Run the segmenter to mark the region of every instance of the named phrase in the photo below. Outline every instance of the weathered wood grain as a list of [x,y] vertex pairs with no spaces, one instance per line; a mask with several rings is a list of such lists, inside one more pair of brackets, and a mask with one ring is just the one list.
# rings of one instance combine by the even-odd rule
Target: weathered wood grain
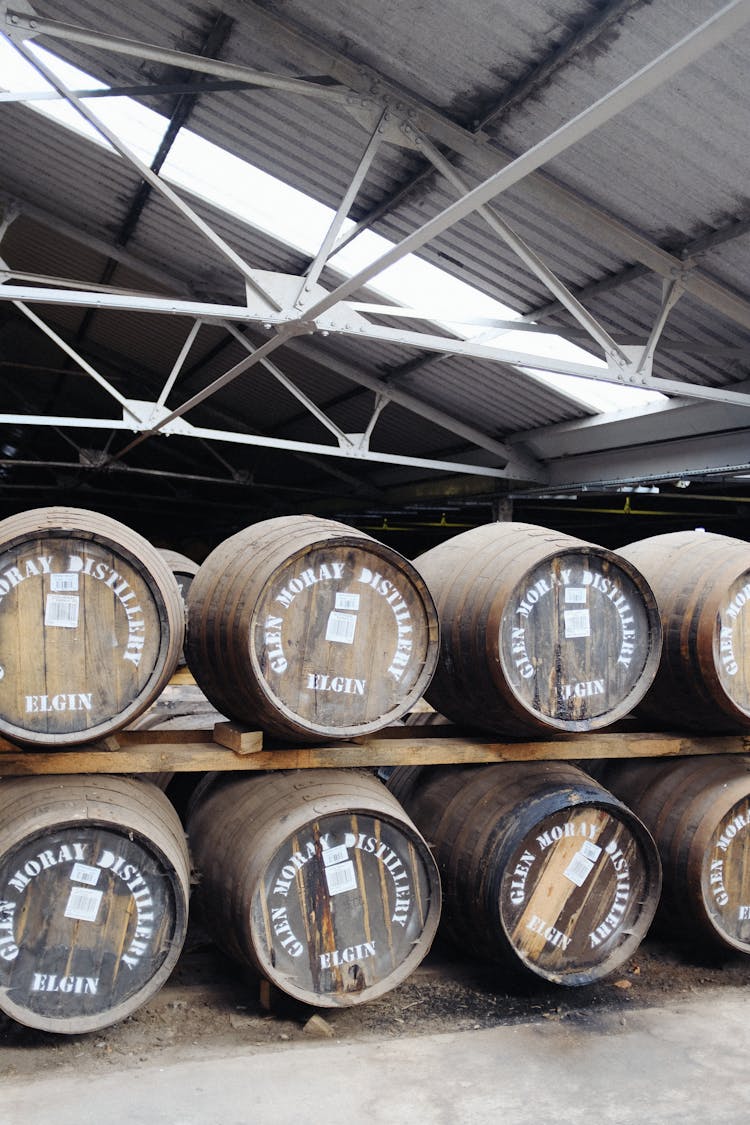
[[652,838],[637,816],[578,768],[568,763],[534,763],[396,770],[387,783],[432,846],[440,869],[443,891],[442,928],[458,948],[477,957],[526,968],[545,979],[568,985],[587,985],[615,971],[634,953],[649,928],[658,902],[661,879],[659,856]]
[[699,758],[681,761],[614,762],[603,764],[599,772],[602,781],[644,821],[656,840],[663,866],[663,894],[659,912],[660,922],[670,937],[705,939],[746,953],[750,952],[750,756]]
[[678,716],[683,729],[715,733],[750,730],[750,543],[724,535],[699,531],[686,531],[651,537],[620,548],[622,556],[632,561],[646,576],[655,594],[663,626],[663,645],[658,671],[640,708],[646,722],[665,723]]
[[523,523],[494,523],[457,535],[415,559],[415,565],[424,576],[438,606],[441,634],[439,665],[424,697],[437,711],[465,727],[501,735],[531,738],[551,732],[595,731],[622,719],[638,704],[653,679],[659,661],[661,626],[654,596],[637,567],[609,550],[548,529]]
[[283,992],[316,1007],[353,1006],[379,997],[405,979],[425,957],[437,928],[440,911],[440,881],[430,849],[396,800],[372,774],[355,771],[289,772],[219,779],[196,795],[186,822],[197,875],[195,905],[214,939],[232,958],[266,977]]
[[71,1035],[107,1027],[133,1012],[157,992],[178,960],[187,929],[190,866],[182,826],[168,799],[152,784],[130,778],[77,776],[4,779],[0,789],[0,1010],[27,1026]]
[[117,521],[93,512],[59,506],[29,511],[0,521],[0,732],[12,740],[32,745],[71,746],[96,739],[129,723],[156,699],[176,668],[184,633],[184,612],[175,579],[161,556],[145,539]]
[[373,732],[400,718],[422,695],[437,660],[438,624],[434,603],[422,578],[406,559],[364,533],[339,523],[310,516],[292,516],[260,522],[229,538],[207,557],[192,583],[188,597],[189,623],[186,656],[193,675],[215,707],[227,717],[279,736],[301,742],[318,742]]
[[[68,751],[22,750],[0,739],[0,776],[83,773],[139,773],[247,770],[275,770],[321,768],[370,768],[380,766],[487,764],[520,761],[579,761],[624,758],[673,758],[713,755],[750,754],[750,736],[691,736],[649,733],[622,735],[604,733],[534,742],[488,742],[476,737],[417,737],[401,728],[394,728],[392,738],[385,731],[371,738],[322,746],[278,747],[247,753],[238,752],[214,742],[212,730],[155,730],[119,732],[116,738],[120,748],[108,750],[84,747]],[[249,731],[244,737],[254,743],[262,734]]]

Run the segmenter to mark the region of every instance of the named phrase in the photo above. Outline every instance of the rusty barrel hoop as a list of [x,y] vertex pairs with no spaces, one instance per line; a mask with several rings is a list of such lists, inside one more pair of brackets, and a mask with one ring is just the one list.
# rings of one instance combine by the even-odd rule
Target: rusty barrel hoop
[[190,866],[184,834],[176,813],[166,798],[153,784],[130,778],[77,775],[0,779],[0,1010],[22,1024],[47,1031],[75,1034],[107,1027],[135,1011],[162,987],[179,957],[187,929]]
[[289,516],[263,521],[232,536],[212,552],[200,568],[189,590],[187,660],[194,678],[217,709],[230,718],[259,727],[279,737],[313,742],[371,733],[400,718],[420,698],[435,668],[438,644],[437,612],[424,580],[404,557],[371,537],[343,524],[310,516]]
[[744,953],[750,953],[750,758],[746,756],[706,756],[675,762],[603,762],[599,776],[643,820],[653,835],[661,856],[663,871],[663,893],[659,911],[659,921],[667,933],[697,935]]
[[175,579],[156,549],[133,529],[98,513],[76,508],[54,507],[31,510],[0,522],[0,733],[13,741],[56,748],[89,742],[122,728],[150,705],[173,675],[184,638],[184,613]]
[[520,966],[554,983],[570,986],[589,984],[617,970],[636,950],[652,922],[661,889],[660,859],[652,837],[634,813],[581,770],[569,763],[507,763],[485,766],[457,767],[402,767],[394,771],[387,783],[433,848],[440,872],[443,891],[442,930],[458,949],[485,960]]
[[186,823],[198,881],[194,897],[204,923],[218,945],[238,963],[255,970],[287,994],[310,1005],[329,1008],[358,1005],[383,995],[410,975],[429,950],[440,916],[440,882],[429,848],[397,801],[375,776],[358,770],[309,769],[206,779],[193,795]]
[[623,546],[618,552],[638,566],[653,588],[663,625],[663,649],[657,674],[638,711],[647,719],[662,726],[669,724],[708,733],[732,733],[750,729],[750,543],[731,537],[697,530],[658,535]]
[[441,632],[438,668],[424,697],[437,711],[464,726],[520,737],[553,731],[576,732],[599,729],[624,717],[641,700],[657,671],[661,642],[661,627],[656,601],[647,582],[633,564],[606,549],[539,526],[515,522],[486,525],[458,535],[414,559],[437,603]]

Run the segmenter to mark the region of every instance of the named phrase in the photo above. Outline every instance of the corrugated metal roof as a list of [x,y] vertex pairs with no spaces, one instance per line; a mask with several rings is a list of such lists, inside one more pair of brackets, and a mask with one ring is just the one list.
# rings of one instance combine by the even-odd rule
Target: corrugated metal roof
[[[115,6],[108,0],[37,0],[38,16],[181,51],[200,53],[219,16],[229,17],[219,55],[226,62],[307,81],[340,83],[351,91],[347,102],[256,88],[200,94],[189,116],[189,128],[321,201],[338,207],[380,114],[388,108],[385,138],[349,212],[394,242],[449,208],[458,193],[432,171],[411,143],[410,128],[423,127],[470,186],[553,133],[721,9],[715,0],[620,0],[609,5],[589,0],[489,0],[370,4],[328,0],[183,5],[171,0]],[[745,79],[750,33],[748,23],[674,77],[497,197],[492,207],[619,341],[645,345],[672,275],[688,284],[671,310],[654,357],[653,375],[695,388],[741,388],[750,342],[750,284],[746,264],[748,94]],[[0,105],[0,192],[29,206],[27,217],[10,227],[0,249],[15,269],[95,281],[165,293],[157,278],[172,276],[175,294],[239,304],[245,295],[242,278],[222,253],[153,192],[137,217],[116,268],[107,267],[106,245],[115,244],[135,199],[140,177],[125,161],[18,105]],[[591,412],[571,398],[507,365],[469,356],[431,354],[394,335],[386,340],[335,333],[306,342],[301,337],[275,350],[272,361],[344,431],[355,434],[367,426],[378,390],[395,395],[373,429],[372,450],[428,458],[487,459],[488,448],[466,436],[471,430],[523,450],[522,433],[584,420]],[[111,363],[113,381],[132,398],[154,396],[171,369],[190,325],[184,317],[55,308],[47,315],[78,346]],[[580,328],[533,273],[474,212],[419,248],[420,256],[504,303],[580,340]],[[217,416],[234,418],[238,427],[296,441],[335,443],[327,429],[266,371],[256,366],[189,413],[187,420],[209,426]],[[41,35],[40,41],[100,80],[117,85],[184,82],[187,73],[167,57],[162,62]],[[300,277],[309,261],[300,251],[196,198],[195,212],[253,268]],[[172,408],[240,362],[245,351],[214,328],[204,328],[167,403]],[[440,327],[385,315],[376,321],[395,330],[443,332]],[[374,476],[374,467],[358,460],[340,462],[355,480]],[[169,114],[175,99],[166,93],[142,99]],[[249,332],[255,347],[270,337],[257,323]],[[328,268],[320,280],[330,291],[341,278]],[[260,454],[234,449],[237,460],[254,464]],[[597,427],[589,440],[606,445],[606,427]],[[464,427],[453,434],[439,422],[443,417]],[[421,400],[430,419],[415,425]],[[700,431],[700,413],[692,412],[691,433]],[[404,466],[403,480],[426,471]],[[737,401],[735,421],[749,417]],[[82,232],[77,246],[68,228]]]

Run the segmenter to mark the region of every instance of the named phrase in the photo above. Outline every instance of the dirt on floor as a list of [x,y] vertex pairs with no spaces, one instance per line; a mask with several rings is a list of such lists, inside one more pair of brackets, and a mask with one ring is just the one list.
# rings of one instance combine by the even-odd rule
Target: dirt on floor
[[384,996],[356,1007],[313,1009],[263,986],[224,957],[197,926],[192,926],[178,964],[165,986],[136,1012],[119,1023],[96,1032],[69,1036],[30,1029],[0,1014],[0,1077],[17,1077],[84,1066],[87,1073],[162,1061],[166,1063],[219,1052],[229,1055],[277,1045],[280,1050],[312,1037],[339,1042],[367,1038],[391,1039],[546,1020],[573,1021],[595,1028],[598,1019],[607,1027],[618,1012],[624,1022],[632,1009],[661,1006],[688,994],[719,987],[744,987],[750,984],[750,957],[724,948],[708,950],[649,937],[626,965],[600,983],[576,987],[562,987],[528,973],[466,960],[439,940],[416,971],[404,982]]

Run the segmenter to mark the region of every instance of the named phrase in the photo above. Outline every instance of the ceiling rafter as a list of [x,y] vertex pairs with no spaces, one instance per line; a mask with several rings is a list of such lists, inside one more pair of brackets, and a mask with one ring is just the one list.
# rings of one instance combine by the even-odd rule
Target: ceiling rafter
[[[173,427],[194,407],[209,398],[281,347],[299,346],[300,338],[328,332],[385,340],[413,347],[491,359],[518,368],[531,365],[536,357],[499,348],[483,348],[474,342],[465,343],[431,333],[403,331],[358,320],[354,326],[344,325],[334,315],[335,309],[392,263],[423,247],[474,211],[492,214],[487,205],[496,195],[528,177],[534,177],[548,160],[673,75],[750,18],[749,0],[736,0],[706,24],[578,116],[475,187],[469,188],[430,140],[426,145],[460,192],[460,199],[411,233],[378,260],[322,296],[311,287],[306,306],[288,307],[278,303],[263,282],[261,273],[231,254],[224,255],[251,283],[256,294],[279,312],[254,316],[246,310],[234,309],[236,320],[263,322],[266,331],[275,328],[275,334],[258,345],[249,355],[170,411],[165,408],[166,393],[160,403],[165,412],[162,417],[151,416],[147,427],[116,456],[122,456],[157,432],[190,432],[207,440],[234,440],[229,435],[183,423],[185,430]],[[690,291],[696,269],[683,261],[679,270],[671,270],[661,313],[657,315],[651,335],[635,356],[622,352],[616,340],[595,323],[579,315],[579,322],[594,329],[610,363],[608,380],[667,390],[673,394],[690,393],[696,397],[745,404],[749,397],[733,389],[705,388],[651,377],[649,360],[659,338],[672,302],[684,291]],[[339,208],[336,221],[313,261],[313,271],[320,272],[335,239],[335,227],[343,221],[369,166],[366,153]],[[156,182],[163,183],[157,175],[145,182],[160,191],[220,249],[216,234],[184,205],[180,207]],[[539,367],[600,379],[602,371],[540,361]],[[78,293],[80,307],[112,308],[112,294],[99,293],[95,302],[84,292]],[[182,309],[152,300],[152,311],[197,314],[197,303],[187,301]],[[402,458],[399,463],[445,468],[437,460]],[[383,404],[392,399],[391,388],[386,385],[371,420],[372,425]],[[577,298],[566,292],[562,295],[570,313],[577,307]],[[5,287],[5,299],[21,300],[15,287]],[[59,90],[80,109],[80,101],[59,83]],[[278,448],[294,448],[295,444],[280,439],[269,444]],[[115,148],[129,159],[133,158],[124,145],[114,144]],[[498,234],[505,225],[496,216],[493,227]],[[474,467],[475,471],[501,476],[502,472]],[[255,435],[236,435],[252,445]],[[702,277],[698,285],[711,285],[711,278]],[[218,317],[218,306],[211,306],[213,321]],[[369,144],[380,143],[375,133]],[[84,113],[88,120],[96,122],[94,115]],[[342,447],[342,434],[334,431]],[[30,299],[44,300],[47,293]],[[130,306],[145,309],[145,303]],[[366,452],[357,447],[356,456]],[[471,467],[457,466],[471,473]],[[412,137],[419,133],[406,129]]]
[[[517,159],[484,130],[467,128],[388,79],[372,67],[352,59],[276,14],[260,6],[253,0],[225,0],[225,8],[232,13],[252,9],[254,19],[271,28],[279,41],[287,44],[291,53],[307,59],[314,68],[347,85],[367,100],[373,99],[427,134],[435,143],[468,160],[478,175],[491,176]],[[534,189],[541,202],[556,213],[566,214],[571,227],[583,230],[632,261],[668,280],[683,272],[684,264],[679,258],[577,192],[556,181],[547,172],[537,169],[526,177],[527,184]],[[750,302],[696,267],[685,280],[686,291],[745,328],[750,328]],[[386,213],[389,204],[385,201],[376,208],[371,222],[363,225],[361,219],[340,244],[339,248]],[[413,187],[425,183],[421,176],[397,189],[393,201],[396,206]],[[423,175],[432,176],[431,168]]]

